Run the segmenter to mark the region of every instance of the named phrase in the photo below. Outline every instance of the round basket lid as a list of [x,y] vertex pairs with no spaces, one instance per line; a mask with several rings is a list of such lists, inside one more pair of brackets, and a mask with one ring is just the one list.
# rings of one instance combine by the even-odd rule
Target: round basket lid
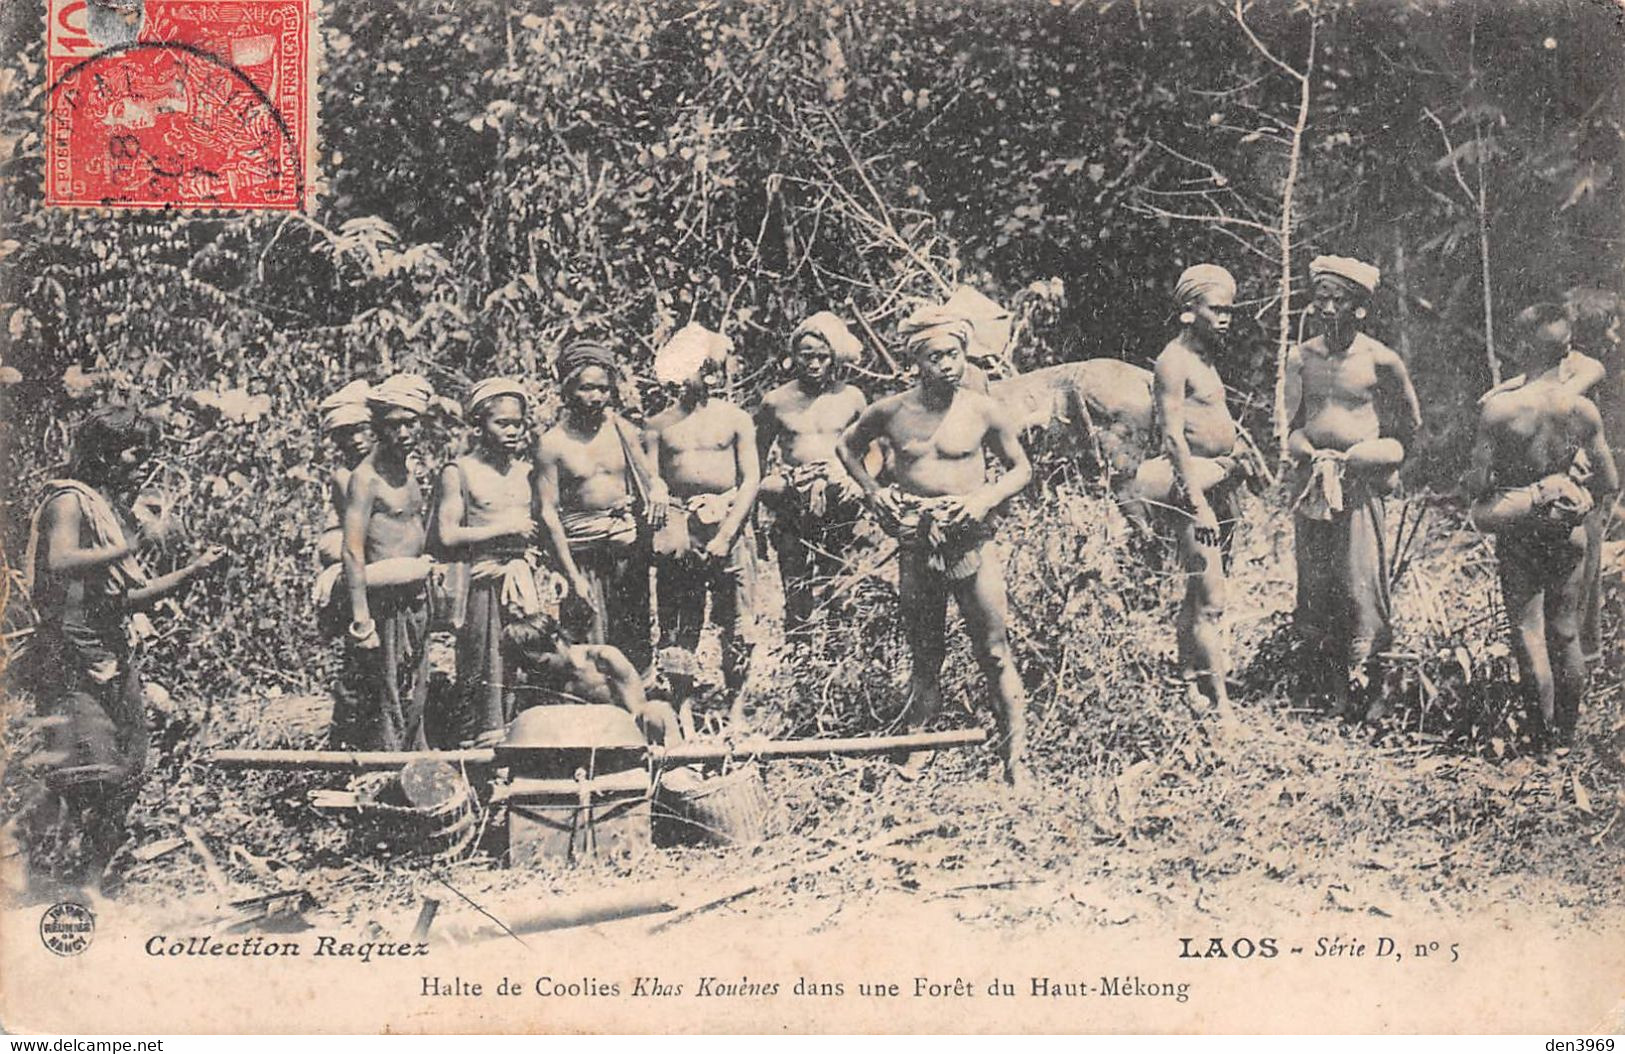
[[631,713],[619,707],[610,705],[561,704],[534,707],[520,713],[511,724],[501,748],[643,748],[645,739]]

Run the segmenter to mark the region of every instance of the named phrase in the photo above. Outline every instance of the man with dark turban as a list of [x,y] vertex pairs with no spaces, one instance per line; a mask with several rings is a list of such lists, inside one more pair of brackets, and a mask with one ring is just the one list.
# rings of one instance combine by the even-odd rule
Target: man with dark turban
[[[964,619],[978,663],[991,684],[1007,783],[1022,790],[1031,782],[1025,760],[1026,694],[1007,641],[1004,571],[986,520],[989,514],[1028,484],[1033,473],[1012,419],[986,395],[961,385],[972,329],[968,321],[934,306],[912,314],[901,329],[920,373],[916,386],[870,405],[844,433],[837,452],[848,473],[858,483],[881,525],[898,539],[900,612],[913,660],[908,718],[911,727],[921,727],[941,710],[940,668],[945,658],[946,603],[952,594]],[[878,440],[889,450],[893,485],[882,487],[864,462],[871,445]],[[985,457],[991,451],[1008,469],[1001,477],[988,481]],[[900,772],[917,776],[928,756],[916,753]]]
[[619,648],[640,672],[646,673],[651,665],[648,539],[639,514],[654,528],[665,522],[668,498],[665,486],[645,455],[637,431],[614,409],[617,365],[612,351],[603,343],[582,340],[563,348],[556,362],[564,409],[558,423],[538,440],[535,461],[537,506],[555,561],[571,583],[571,600],[563,614],[564,629],[576,643],[609,644]]
[[[1359,330],[1380,277],[1378,268],[1347,257],[1321,256],[1311,262],[1314,311],[1323,333],[1289,351],[1286,364],[1285,407],[1294,472],[1297,585],[1295,628],[1311,652],[1303,668],[1312,674],[1310,690],[1328,692],[1335,712],[1350,719],[1379,717],[1387,711],[1382,699],[1371,700],[1366,710],[1351,696],[1370,687],[1370,660],[1390,639],[1389,557],[1385,535],[1385,495],[1392,489],[1407,446],[1421,424],[1419,404],[1404,361],[1392,350]],[[1317,690],[1314,679],[1330,682]]]
[[856,420],[868,403],[863,393],[841,377],[841,364],[859,361],[863,346],[838,315],[822,310],[802,322],[790,336],[789,359],[794,377],[767,394],[755,416],[758,444],[765,474],[770,453],[777,446],[780,465],[763,479],[761,493],[773,516],[772,540],[777,553],[785,600],[784,624],[787,637],[798,633],[814,613],[818,591],[840,573],[854,542],[854,529],[862,513],[862,492],[841,465],[836,450],[840,434]]
[[346,672],[364,705],[344,721],[335,713],[335,745],[361,749],[410,750],[426,748],[424,715],[429,679],[429,560],[425,555],[426,502],[410,465],[422,417],[436,397],[428,381],[416,374],[398,374],[373,387],[367,396],[376,446],[351,474],[345,509],[344,567],[350,601],[350,667]]

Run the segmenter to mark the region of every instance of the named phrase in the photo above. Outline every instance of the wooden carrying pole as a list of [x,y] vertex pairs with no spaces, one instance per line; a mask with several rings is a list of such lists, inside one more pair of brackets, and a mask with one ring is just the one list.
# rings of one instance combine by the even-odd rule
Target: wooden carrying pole
[[[978,745],[986,741],[986,733],[982,728],[886,736],[784,740],[752,738],[714,743],[679,744],[669,747],[649,747],[650,758],[658,764],[670,765],[749,758],[770,759],[869,755],[900,750],[943,749]],[[477,766],[494,764],[496,752],[491,749],[465,749],[461,750],[396,752],[380,751],[219,750],[210,757],[210,763],[219,768],[236,769],[331,770],[348,771],[397,768],[413,761],[425,760]],[[513,752],[552,749],[543,747],[512,748]]]

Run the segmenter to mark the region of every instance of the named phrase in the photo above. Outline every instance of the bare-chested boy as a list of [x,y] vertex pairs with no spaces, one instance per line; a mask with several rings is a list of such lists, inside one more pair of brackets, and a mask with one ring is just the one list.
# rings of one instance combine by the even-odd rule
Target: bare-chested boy
[[349,675],[347,626],[350,620],[350,603],[343,582],[344,513],[352,471],[372,450],[371,414],[366,400],[370,387],[365,380],[356,380],[327,397],[320,405],[322,432],[336,449],[337,461],[327,473],[327,506],[317,548],[319,567],[312,593],[319,630],[337,652],[339,675],[332,686],[333,714],[330,735],[334,746],[341,746],[350,738],[364,710],[364,701],[356,696],[355,678]]
[[785,599],[784,624],[787,637],[796,634],[814,613],[819,590],[839,573],[852,546],[855,526],[862,513],[862,492],[839,462],[836,449],[840,434],[856,420],[868,402],[862,392],[840,378],[841,365],[859,360],[863,346],[837,315],[823,310],[802,321],[790,338],[790,355],[795,377],[768,393],[755,416],[758,444],[765,474],[770,453],[776,443],[782,467],[762,479],[761,495],[774,514],[772,537],[777,554]]
[[1569,322],[1560,306],[1540,305],[1519,315],[1526,369],[1523,384],[1494,392],[1482,405],[1467,489],[1476,499],[1472,515],[1480,529],[1494,532],[1505,606],[1523,685],[1533,695],[1540,721],[1534,738],[1543,746],[1553,737],[1561,745],[1571,744],[1586,685],[1586,668],[1579,639],[1587,537],[1584,521],[1596,504],[1609,500],[1619,487],[1618,475],[1595,404],[1575,391],[1562,369],[1569,342]]
[[318,545],[318,559],[323,568],[340,565],[343,546],[343,511],[351,472],[374,447],[366,398],[370,388],[365,380],[356,380],[324,399],[320,405],[322,433],[335,449],[338,459],[328,472],[328,507]]
[[[661,654],[673,647],[691,655],[698,647],[709,597],[711,618],[721,635],[724,684],[731,701],[729,724],[737,728],[743,721],[741,692],[752,654],[754,550],[747,528],[761,478],[754,423],[746,412],[726,398],[726,361],[732,342],[695,323],[681,329],[655,356],[655,375],[663,385],[679,388],[677,402],[651,419],[645,437],[648,451],[670,491],[672,508],[666,525],[655,537]],[[686,731],[690,731],[689,671],[673,675],[673,688]]]
[[364,706],[353,730],[335,731],[342,745],[364,749],[409,750],[426,748],[424,713],[429,677],[429,602],[427,580],[430,563],[425,556],[425,499],[408,462],[417,439],[419,423],[435,394],[427,381],[414,374],[397,374],[372,389],[368,397],[376,446],[351,474],[345,511],[345,542],[343,561],[351,606],[352,682]]
[[1239,432],[1225,402],[1225,389],[1212,360],[1228,336],[1237,283],[1228,271],[1216,265],[1200,264],[1181,273],[1174,295],[1181,310],[1182,330],[1162,351],[1155,362],[1153,388],[1162,455],[1141,465],[1135,480],[1135,494],[1143,501],[1165,510],[1178,531],[1178,556],[1187,586],[1176,624],[1180,670],[1190,700],[1200,707],[1205,696],[1221,707],[1229,705],[1225,679],[1229,666],[1223,621],[1226,587],[1223,547],[1236,519],[1234,479],[1237,473]]
[[[1291,452],[1296,462],[1295,546],[1298,582],[1295,627],[1313,653],[1305,669],[1325,674],[1334,711],[1346,717],[1359,717],[1350,689],[1369,685],[1368,661],[1388,640],[1390,631],[1389,562],[1385,536],[1384,501],[1420,421],[1419,405],[1403,360],[1392,350],[1358,330],[1381,274],[1377,268],[1351,258],[1322,256],[1311,262],[1315,310],[1324,332],[1287,353],[1285,393]],[[1376,718],[1386,710],[1378,698],[1363,716]],[[1386,421],[1378,407],[1392,408]]]
[[[990,512],[1030,483],[1032,470],[1013,423],[990,398],[960,385],[972,328],[963,318],[929,306],[912,314],[901,328],[920,374],[916,386],[872,404],[844,434],[838,452],[846,469],[862,488],[882,526],[898,537],[900,613],[912,655],[909,721],[912,728],[922,725],[941,709],[940,667],[945,657],[946,602],[950,594],[956,599],[979,663],[992,686],[1007,781],[1019,789],[1031,784],[1025,761],[1025,693],[1007,641],[1005,580],[986,519]],[[893,485],[882,487],[864,464],[865,453],[879,439],[889,452]],[[983,452],[992,451],[1008,469],[996,481],[988,480]],[[928,757],[917,752],[902,772],[916,775]]]
[[469,582],[464,618],[457,637],[457,711],[452,722],[460,744],[482,746],[500,741],[514,713],[514,691],[506,672],[502,627],[509,617],[529,615],[541,609],[544,587],[537,584],[538,563],[531,545],[537,527],[532,516],[534,486],[528,439],[528,395],[515,380],[492,377],[474,386],[465,404],[465,417],[475,429],[473,450],[442,469],[435,519],[439,540],[451,557],[469,564]]
[[564,407],[560,422],[540,437],[536,457],[537,508],[557,565],[571,581],[573,603],[564,615],[564,628],[574,640],[616,646],[642,672],[651,665],[648,544],[635,509],[641,504],[650,527],[659,527],[667,516],[667,489],[644,455],[636,430],[619,415],[614,407],[616,363],[611,349],[598,342],[582,340],[562,349],[557,365]]

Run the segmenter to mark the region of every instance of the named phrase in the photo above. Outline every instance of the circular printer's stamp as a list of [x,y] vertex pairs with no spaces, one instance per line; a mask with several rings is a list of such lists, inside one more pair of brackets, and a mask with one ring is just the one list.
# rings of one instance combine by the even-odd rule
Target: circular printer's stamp
[[95,917],[88,907],[75,902],[59,902],[46,909],[40,920],[40,934],[42,942],[49,951],[62,956],[73,956],[83,953],[89,946],[93,938],[95,929]]

